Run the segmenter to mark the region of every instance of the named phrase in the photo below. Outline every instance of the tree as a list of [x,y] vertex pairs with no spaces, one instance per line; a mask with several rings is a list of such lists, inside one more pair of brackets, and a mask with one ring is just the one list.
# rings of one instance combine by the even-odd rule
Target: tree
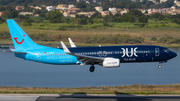
[[88,22],[90,23],[88,24],[93,24],[94,23],[91,17]]
[[167,8],[168,8],[174,5],[174,0],[168,0],[164,3],[164,7]]
[[104,9],[102,10],[107,10],[111,7],[113,7],[113,3],[111,2],[102,2],[101,7]]
[[31,26],[32,24],[31,25],[32,20],[30,19],[25,19],[22,24],[24,26]]
[[56,11],[52,11],[48,12],[47,16],[48,20],[50,20],[51,23],[52,21],[52,20],[56,19],[57,22],[56,23],[64,22],[63,21],[63,17],[64,17],[62,13],[60,11],[54,10]]
[[177,18],[173,18],[172,21],[173,23],[177,23],[178,21],[178,19]]
[[16,18],[18,16],[18,12],[16,11],[12,11],[11,14],[11,18]]
[[83,18],[88,19],[88,16],[82,15],[78,15],[78,14],[74,16],[77,18]]
[[180,19],[178,19],[177,24],[179,24],[180,26]]
[[0,10],[1,12],[6,10],[7,9],[3,6],[0,6]]
[[164,18],[165,17],[161,14],[158,18],[159,20],[163,20]]
[[139,22],[142,23],[148,23],[148,18],[144,15],[145,16],[140,16],[138,19]]
[[129,8],[127,9],[131,10],[135,8],[135,5],[130,3],[128,4],[126,4],[125,8]]
[[113,16],[111,15],[106,15],[105,17],[104,15],[103,22],[104,23],[111,23],[113,20]]
[[32,12],[33,10],[33,8],[27,7],[23,9],[23,11],[28,12]]
[[166,17],[162,20],[165,21],[169,21],[169,18]]
[[11,18],[11,12],[9,11],[3,11],[3,13],[2,17],[6,19]]
[[87,4],[86,9],[88,11],[95,11],[95,9],[93,5],[91,4]]
[[132,10],[128,13],[130,14],[138,17],[143,15],[143,13],[139,10]]
[[156,41],[157,39],[157,38],[153,36],[152,38],[151,36],[151,41]]
[[43,13],[40,13],[39,15],[40,17],[44,17],[47,16]]
[[95,13],[91,16],[92,20],[94,18],[102,18],[102,17],[101,13],[100,13],[96,11],[96,13]]
[[119,18],[120,18],[121,14],[119,13],[117,13],[113,16]]
[[117,13],[113,16],[113,22],[121,22],[121,19],[120,21],[121,14]]
[[155,4],[151,1],[148,1],[148,3],[147,1],[145,5],[149,8],[151,8],[149,7]]
[[85,18],[81,18],[83,19],[80,19],[80,24],[83,25],[87,25],[87,20]]
[[18,15],[18,18],[21,19],[30,19],[30,15]]
[[41,12],[41,10],[37,9],[35,10],[35,14],[40,14]]
[[164,16],[163,15],[159,13],[154,13],[156,14],[151,15],[151,19],[152,18],[160,20],[163,20],[164,18]]
[[135,22],[135,19],[133,15],[124,14],[120,17],[120,21],[125,22]]
[[160,0],[156,0],[156,2],[160,3]]
[[8,4],[10,5],[7,5],[6,10],[11,11],[13,11],[14,10],[12,6],[13,5]]
[[5,21],[1,16],[0,19],[0,23],[4,22]]
[[27,6],[28,8],[27,1],[25,1],[24,5],[25,9]]
[[79,8],[86,8],[86,3],[82,2],[80,2],[76,4],[76,7]]
[[145,5],[141,5],[141,8],[147,9],[148,7]]

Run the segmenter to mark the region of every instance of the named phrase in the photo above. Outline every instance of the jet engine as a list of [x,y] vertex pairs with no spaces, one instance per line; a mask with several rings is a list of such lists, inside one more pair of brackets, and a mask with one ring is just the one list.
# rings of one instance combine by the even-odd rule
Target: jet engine
[[105,68],[118,67],[120,66],[120,60],[115,58],[105,58],[102,64],[101,62],[99,65],[103,66]]

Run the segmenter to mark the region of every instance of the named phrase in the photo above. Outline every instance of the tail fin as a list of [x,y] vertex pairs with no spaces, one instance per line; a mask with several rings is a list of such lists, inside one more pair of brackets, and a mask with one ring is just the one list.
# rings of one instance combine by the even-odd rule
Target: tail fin
[[15,49],[16,51],[20,50],[18,51],[22,51],[25,50],[23,51],[30,49],[35,49],[44,47],[45,46],[41,46],[33,42],[31,39],[20,27],[13,19],[8,19],[7,22],[11,36]]

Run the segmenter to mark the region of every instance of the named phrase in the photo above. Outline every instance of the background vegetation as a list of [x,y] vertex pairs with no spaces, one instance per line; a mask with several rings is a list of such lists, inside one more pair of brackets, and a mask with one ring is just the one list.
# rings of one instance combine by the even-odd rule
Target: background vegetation
[[168,84],[170,85],[138,85],[120,86],[110,86],[94,87],[90,87],[72,88],[55,88],[45,87],[41,88],[37,87],[2,87],[1,85],[0,89],[0,93],[3,94],[146,94],[144,95],[153,94],[180,94],[180,85],[178,84],[172,84],[174,85]]
[[[44,43],[51,43],[58,42],[61,40],[66,41],[68,37],[72,38],[75,42],[84,44],[146,44],[180,44],[179,27],[180,29],[180,14],[175,15],[165,14],[156,13],[151,15],[145,15],[140,11],[133,8],[149,8],[156,7],[160,8],[167,7],[171,7],[174,0],[168,0],[167,2],[156,5],[150,1],[146,0],[142,2],[132,2],[129,0],[118,0],[120,1],[113,0],[110,3],[109,0],[101,0],[102,4],[94,3],[90,0],[91,4],[87,4],[84,2],[76,3],[75,0],[53,0],[49,1],[45,0],[9,0],[11,1],[0,0],[1,2],[0,11],[4,13],[0,19],[0,44],[9,44],[11,39],[9,33],[8,28],[5,22],[7,18],[8,19],[13,18],[25,31],[31,38],[37,42]],[[52,5],[57,5],[62,3],[69,4],[73,3],[77,7],[81,8],[82,11],[95,11],[94,8],[96,6],[102,6],[105,11],[110,7],[127,8],[131,11],[122,15],[118,13],[114,15],[110,12],[110,14],[105,16],[101,16],[100,12],[96,12],[93,16],[89,17],[82,15],[76,15],[75,18],[68,17],[64,17],[62,13],[56,10],[54,11],[47,12],[45,8],[42,7],[42,10],[36,10],[27,6],[31,5],[36,6],[36,5],[40,6],[41,4]],[[35,14],[39,14],[39,16],[35,17],[31,15],[18,15],[20,11],[16,11],[15,8],[16,5],[22,5],[25,7],[24,11],[30,11],[28,12],[34,11]]]
[[95,5],[96,6],[100,6],[103,7],[103,10],[108,10],[109,7],[124,8],[132,9],[137,8],[146,8],[144,9],[151,8],[168,8],[174,5],[174,0],[168,0],[167,2],[161,3],[159,3],[159,2],[161,1],[160,0],[156,0],[157,3],[158,1],[159,4],[155,5],[157,4],[155,4],[151,1],[147,0],[143,0],[143,2],[133,2],[130,0],[111,0],[111,2],[108,0],[95,0],[98,2],[102,2],[99,4],[100,3],[95,3],[91,1],[93,0],[86,0],[90,2],[90,4],[85,3],[85,1],[84,1],[77,3],[76,0],[0,0],[0,5],[25,5],[25,3],[30,4],[35,6],[38,5],[50,5],[54,6],[60,4],[75,4],[77,8],[81,8],[84,11],[90,11],[94,10]]

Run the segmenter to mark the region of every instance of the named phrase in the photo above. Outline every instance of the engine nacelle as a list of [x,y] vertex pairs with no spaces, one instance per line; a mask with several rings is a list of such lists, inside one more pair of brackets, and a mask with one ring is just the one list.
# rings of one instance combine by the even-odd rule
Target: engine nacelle
[[103,62],[104,63],[99,64],[102,66],[106,68],[117,67],[121,66],[120,65],[120,60],[115,58],[105,58]]

